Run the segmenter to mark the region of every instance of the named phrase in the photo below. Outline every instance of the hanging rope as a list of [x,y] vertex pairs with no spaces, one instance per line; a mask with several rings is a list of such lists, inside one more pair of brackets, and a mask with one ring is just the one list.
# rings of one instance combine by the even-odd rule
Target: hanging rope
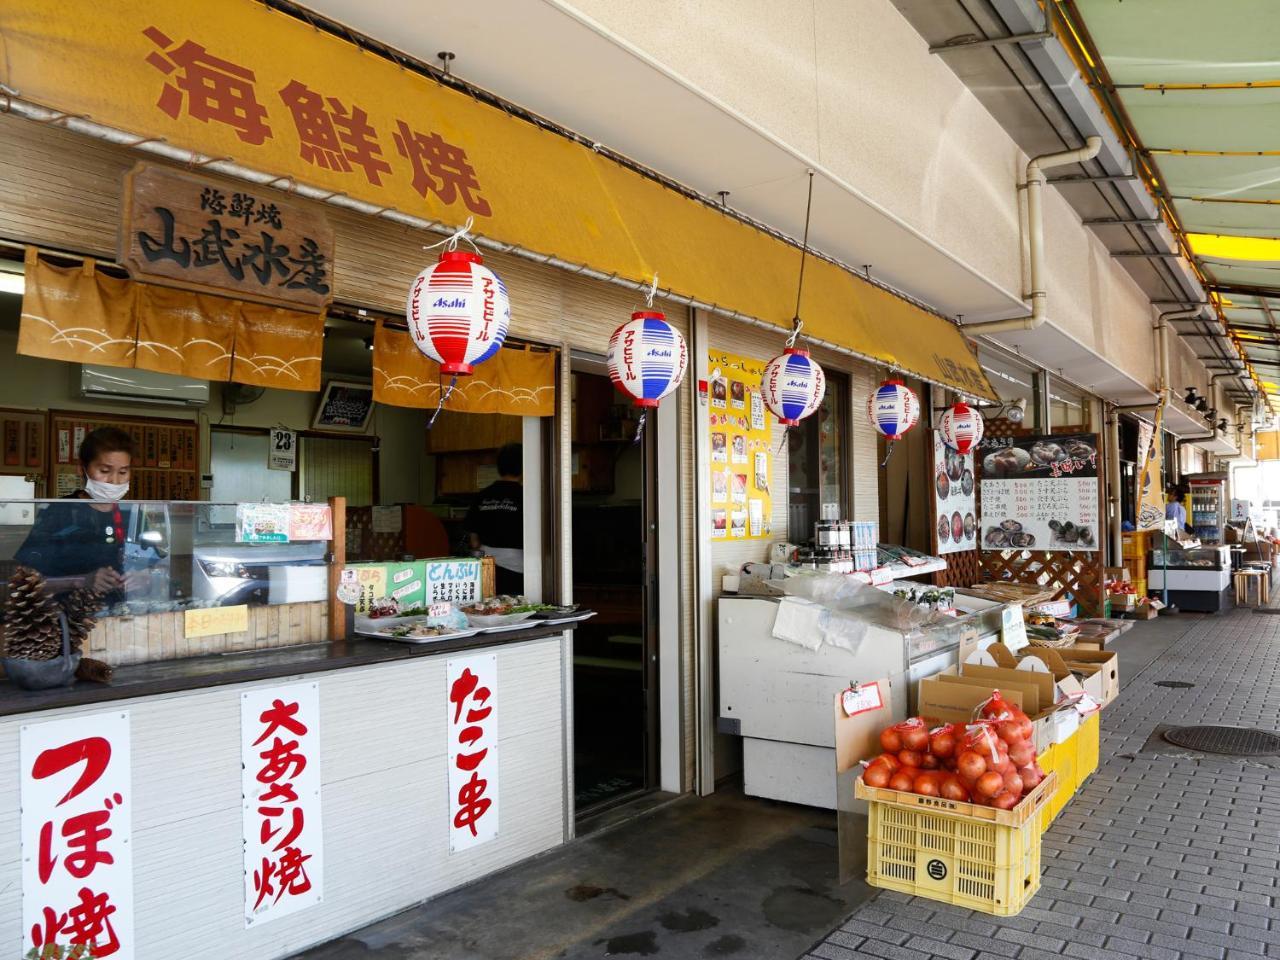
[[474,224],[474,218],[469,215],[464,224],[442,240],[434,244],[422,246],[423,250],[431,250],[445,247],[447,252],[456,251],[459,241],[464,241],[472,247],[473,251],[479,254],[478,248],[470,238],[470,231]]
[[803,326],[800,316],[804,278],[807,259],[808,243],[811,221],[814,176],[814,172],[811,168],[808,172],[808,185],[805,220],[802,243],[802,251],[798,281],[796,303],[793,318],[793,331],[787,342],[787,348],[793,348]]
[[427,430],[433,429],[435,422],[455,388],[458,381],[458,376],[454,374],[448,387],[439,386],[440,395],[437,407],[430,418],[427,426]]
[[641,442],[648,414],[648,409],[642,411],[638,420],[636,433],[633,441],[633,445],[637,445]]

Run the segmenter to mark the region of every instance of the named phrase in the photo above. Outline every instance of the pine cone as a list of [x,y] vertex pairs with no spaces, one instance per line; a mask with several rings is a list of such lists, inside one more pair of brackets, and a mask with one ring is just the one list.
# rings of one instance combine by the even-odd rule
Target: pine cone
[[96,624],[95,614],[102,608],[101,596],[90,590],[83,588],[65,594],[61,599],[61,606],[67,618],[71,653],[83,653],[84,644]]
[[9,593],[5,603],[5,620],[6,656],[35,660],[50,660],[62,654],[62,638],[58,604],[47,595],[44,578],[40,573],[21,566],[9,580]]
[[113,674],[113,668],[105,662],[89,658],[82,658],[78,665],[76,673],[77,679],[105,684],[111,681]]

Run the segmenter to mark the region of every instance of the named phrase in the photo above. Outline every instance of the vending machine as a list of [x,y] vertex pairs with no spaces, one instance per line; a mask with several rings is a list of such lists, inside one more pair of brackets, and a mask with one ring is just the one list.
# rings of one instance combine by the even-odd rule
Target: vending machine
[[1226,495],[1227,472],[1190,474],[1186,478],[1190,488],[1191,506],[1189,521],[1195,536],[1204,544],[1221,543],[1228,516],[1229,502]]

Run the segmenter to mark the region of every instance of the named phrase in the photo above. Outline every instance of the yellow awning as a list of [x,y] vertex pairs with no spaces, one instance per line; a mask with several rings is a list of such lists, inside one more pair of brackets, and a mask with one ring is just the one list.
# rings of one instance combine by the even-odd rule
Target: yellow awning
[[[281,187],[295,181],[452,226],[474,217],[476,234],[644,284],[657,273],[664,289],[786,328],[790,327],[800,253],[795,247],[573,141],[436,82],[252,0],[191,4],[168,0],[9,0],[0,7],[0,80],[25,100],[281,177]],[[802,314],[807,334],[893,367],[983,398],[996,399],[967,340],[955,325],[823,260],[808,266]]]

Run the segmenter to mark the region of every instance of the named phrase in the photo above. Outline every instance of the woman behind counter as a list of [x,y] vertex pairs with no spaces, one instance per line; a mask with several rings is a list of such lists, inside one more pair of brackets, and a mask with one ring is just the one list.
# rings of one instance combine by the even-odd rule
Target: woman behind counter
[[118,428],[106,427],[90,432],[79,448],[82,487],[59,503],[44,506],[25,542],[14,557],[17,562],[43,574],[51,592],[58,593],[86,587],[110,602],[119,598],[127,583],[124,568],[125,524],[119,501],[128,494],[133,447],[131,436]]

